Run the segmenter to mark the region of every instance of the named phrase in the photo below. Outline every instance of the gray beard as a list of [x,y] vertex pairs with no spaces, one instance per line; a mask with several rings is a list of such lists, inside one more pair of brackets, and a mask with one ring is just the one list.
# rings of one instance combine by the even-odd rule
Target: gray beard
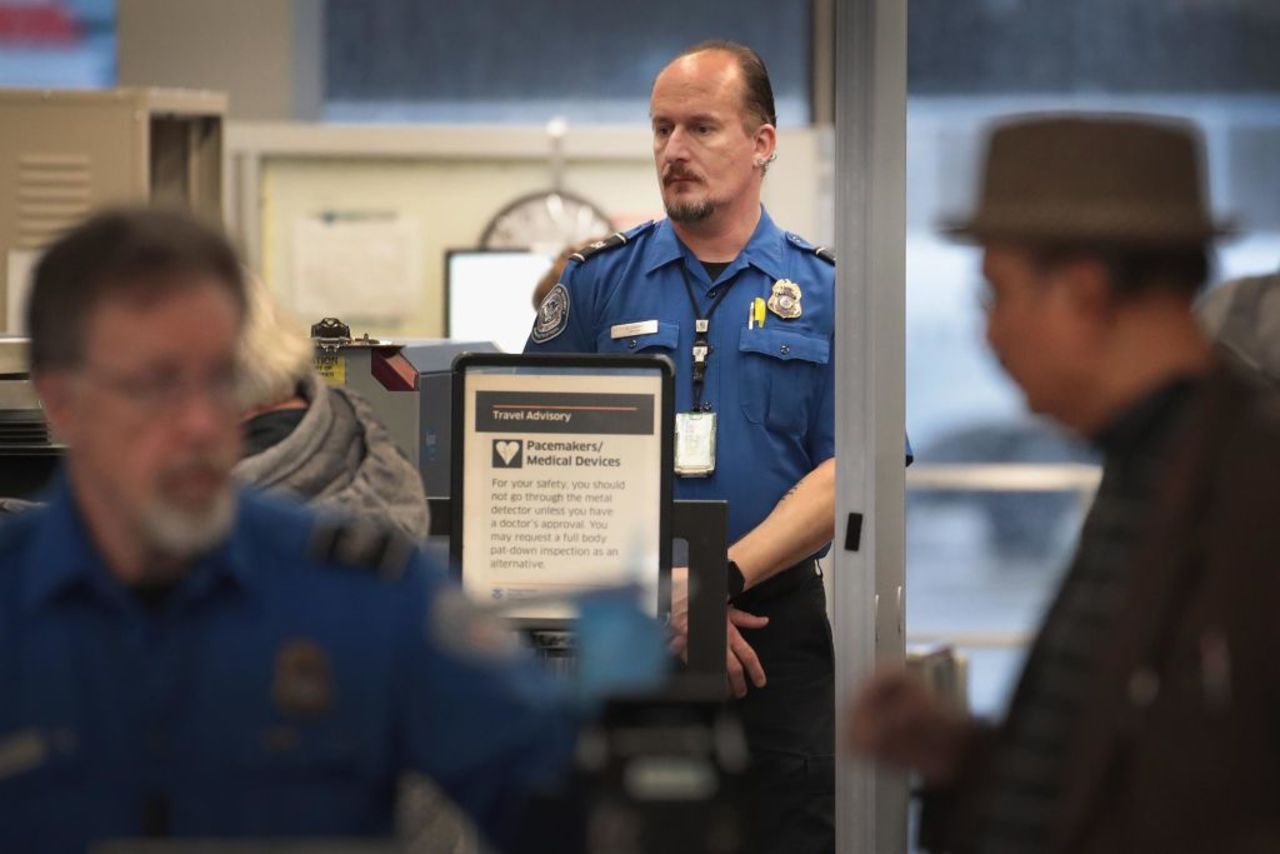
[[695,203],[681,203],[667,204],[665,208],[668,216],[671,221],[685,224],[702,222],[711,216],[718,207],[711,199]]
[[188,559],[207,551],[223,540],[232,528],[235,512],[234,491],[228,486],[208,507],[193,511],[159,500],[145,510],[141,519],[142,531],[150,545],[162,554],[175,559]]

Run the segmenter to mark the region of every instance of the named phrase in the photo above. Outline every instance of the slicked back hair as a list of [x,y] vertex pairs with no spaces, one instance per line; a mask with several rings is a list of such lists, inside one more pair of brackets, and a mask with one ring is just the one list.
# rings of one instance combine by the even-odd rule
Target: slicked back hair
[[752,133],[762,124],[778,125],[773,91],[766,66],[757,52],[748,46],[728,40],[710,40],[699,43],[681,53],[672,62],[695,54],[712,51],[724,52],[732,56],[736,61],[742,76],[743,92],[743,111],[748,121],[747,132]]

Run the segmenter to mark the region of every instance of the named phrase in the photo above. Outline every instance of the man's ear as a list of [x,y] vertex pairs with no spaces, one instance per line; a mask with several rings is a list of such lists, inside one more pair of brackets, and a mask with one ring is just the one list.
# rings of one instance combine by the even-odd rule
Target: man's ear
[[776,158],[777,131],[773,124],[765,123],[757,128],[753,135],[754,161],[758,164],[766,166]]
[[40,399],[46,421],[51,434],[60,442],[69,443],[75,423],[73,377],[67,372],[55,371],[38,375],[33,378],[33,384]]

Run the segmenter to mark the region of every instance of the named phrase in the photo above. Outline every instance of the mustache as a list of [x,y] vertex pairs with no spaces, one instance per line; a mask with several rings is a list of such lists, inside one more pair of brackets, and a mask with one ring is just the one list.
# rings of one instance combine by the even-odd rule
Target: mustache
[[701,176],[679,164],[671,164],[663,169],[662,174],[662,180],[665,185],[677,180],[690,180],[701,183],[703,180]]
[[161,481],[166,482],[193,475],[201,476],[222,477],[227,475],[238,460],[237,454],[231,449],[210,449],[192,453],[165,467],[160,474]]

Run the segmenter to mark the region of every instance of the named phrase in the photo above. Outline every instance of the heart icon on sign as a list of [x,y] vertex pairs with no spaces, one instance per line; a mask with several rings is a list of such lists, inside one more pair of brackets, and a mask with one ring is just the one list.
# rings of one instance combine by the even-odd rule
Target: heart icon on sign
[[510,465],[515,456],[521,451],[521,444],[516,441],[508,440],[495,442],[494,447],[498,454],[506,465]]

